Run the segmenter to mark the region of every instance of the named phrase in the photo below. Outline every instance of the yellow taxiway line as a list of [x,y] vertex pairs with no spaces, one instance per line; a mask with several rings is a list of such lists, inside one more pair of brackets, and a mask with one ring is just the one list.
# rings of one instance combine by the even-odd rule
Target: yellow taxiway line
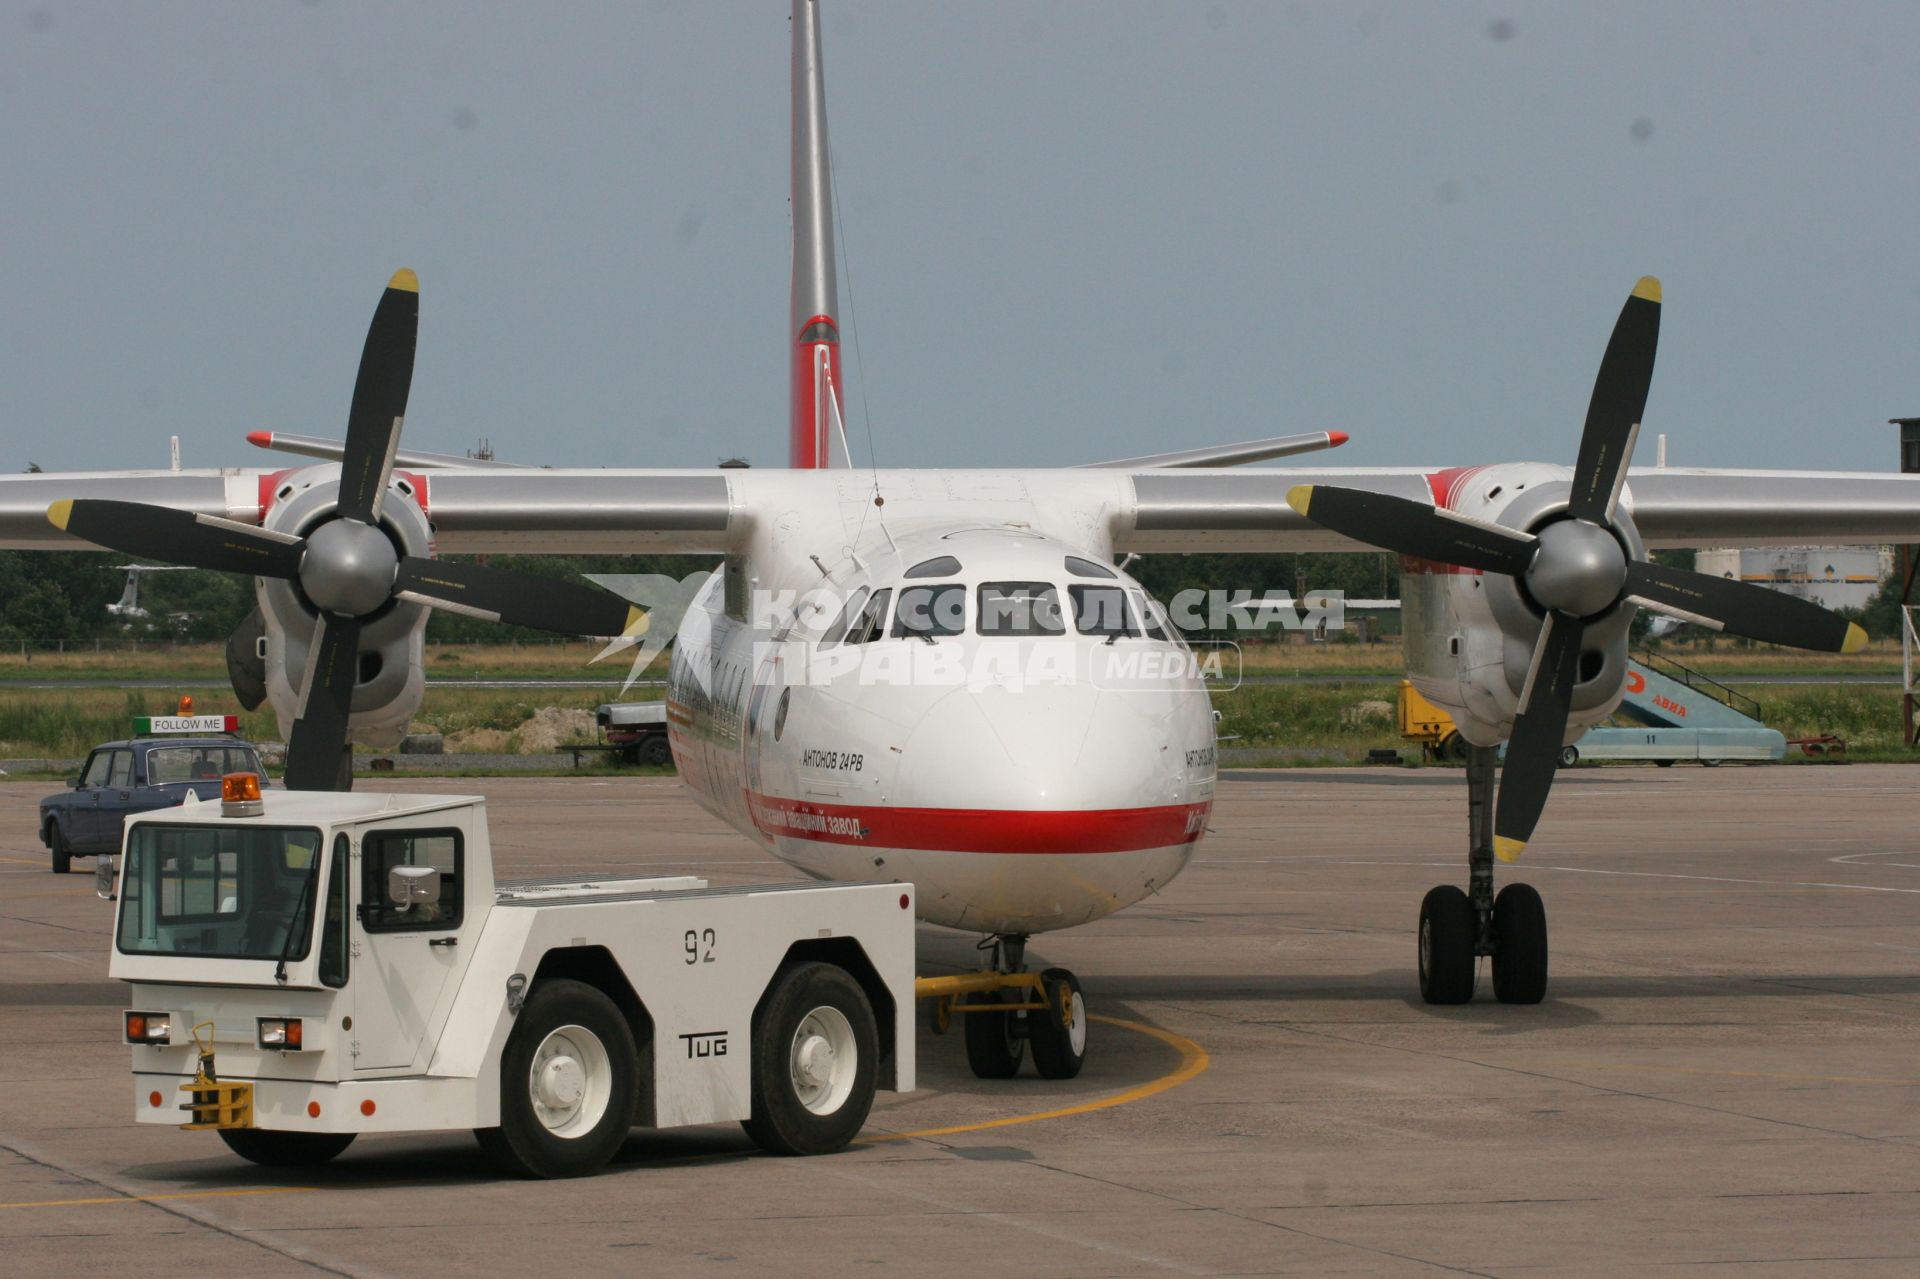
[[[931,1138],[1015,1126],[1091,1113],[1136,1102],[1169,1090],[1187,1082],[1209,1069],[1211,1057],[1199,1044],[1167,1030],[1141,1023],[1091,1013],[1088,1019],[1153,1038],[1175,1049],[1180,1055],[1179,1064],[1168,1073],[1135,1087],[1066,1107],[966,1124],[894,1133],[867,1135],[855,1139],[854,1145]],[[317,1186],[278,1186],[164,1193],[143,1196],[121,1195],[29,1201],[0,1202],[0,1210],[146,1203],[164,1201],[303,1193],[325,1189]]]
[[995,1129],[1085,1114],[1129,1104],[1171,1089],[1191,1080],[1208,1069],[1212,1058],[1196,1043],[1184,1037],[1154,1026],[1090,1013],[1088,1019],[1155,1038],[1180,1052],[1180,1062],[1171,1072],[1141,1085],[1071,1106],[1034,1113],[947,1127],[857,1137],[854,1145],[928,1138]]
[[23,1209],[122,1204],[135,1204],[174,1200],[301,1193],[321,1189],[313,1186],[278,1186],[164,1193],[138,1196],[120,1195],[50,1200],[8,1202],[0,1203],[0,1209]]

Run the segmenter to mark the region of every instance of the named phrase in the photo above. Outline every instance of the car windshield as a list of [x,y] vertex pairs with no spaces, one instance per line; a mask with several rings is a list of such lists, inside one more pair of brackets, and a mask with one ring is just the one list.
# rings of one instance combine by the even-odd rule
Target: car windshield
[[151,748],[147,755],[147,781],[153,785],[201,780],[217,780],[228,773],[243,772],[263,773],[251,747],[214,744],[204,745]]
[[226,822],[216,825],[136,824],[129,837],[117,945],[123,953],[291,961],[305,957],[310,944],[320,857],[320,833],[314,829],[262,827]]

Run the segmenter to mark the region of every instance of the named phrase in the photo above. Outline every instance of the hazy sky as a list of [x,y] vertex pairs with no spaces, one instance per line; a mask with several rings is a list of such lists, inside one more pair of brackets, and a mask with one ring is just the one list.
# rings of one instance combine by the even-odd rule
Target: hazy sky
[[[1920,4],[924,3],[827,0],[825,66],[850,289],[841,294],[856,455],[864,457],[863,405],[884,465],[1055,464],[1331,427],[1354,434],[1339,460],[1358,465],[1572,458],[1593,375],[1614,316],[1638,274],[1662,276],[1668,305],[1645,434],[1669,432],[1674,464],[1893,469],[1892,415],[1920,414],[1920,97],[1910,63],[1920,44]],[[620,4],[0,3],[0,467],[161,465],[169,433],[182,436],[188,465],[266,463],[240,436],[257,428],[339,436],[366,325],[388,273],[409,264],[423,279],[422,325],[407,442],[456,453],[489,436],[502,457],[567,465],[704,466],[731,452],[785,461],[788,20],[785,0]]]

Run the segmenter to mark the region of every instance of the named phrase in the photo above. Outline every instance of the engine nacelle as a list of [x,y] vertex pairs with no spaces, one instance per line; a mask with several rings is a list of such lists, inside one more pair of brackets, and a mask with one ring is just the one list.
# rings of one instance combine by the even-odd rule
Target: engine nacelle
[[[424,695],[423,637],[428,608],[395,599],[362,621],[359,642],[359,667],[349,723],[349,738],[376,747],[392,747],[405,733]],[[265,665],[267,694],[279,717],[283,735],[289,733],[297,715],[311,655],[317,612],[296,581],[256,578],[254,587],[265,628]],[[281,477],[263,522],[266,528],[301,535],[308,533],[335,509],[340,468],[336,465],[305,467]],[[402,556],[431,556],[431,531],[413,480],[395,473],[382,506],[380,525]]]
[[[1403,558],[1402,607],[1409,678],[1421,694],[1450,712],[1462,737],[1474,745],[1493,746],[1510,736],[1544,615],[1515,578]],[[1436,504],[1461,515],[1533,532],[1565,516],[1571,473],[1567,468],[1540,463],[1511,463],[1439,472],[1428,477]],[[1570,743],[1613,713],[1623,695],[1634,606],[1623,601],[1587,623],[1565,741]],[[1624,499],[1612,530],[1630,559],[1645,559],[1645,547],[1626,512]]]

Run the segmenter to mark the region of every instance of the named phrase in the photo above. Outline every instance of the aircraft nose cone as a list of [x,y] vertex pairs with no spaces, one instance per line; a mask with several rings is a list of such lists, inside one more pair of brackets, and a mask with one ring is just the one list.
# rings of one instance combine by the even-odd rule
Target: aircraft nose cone
[[390,539],[381,530],[356,520],[340,518],[323,525],[308,536],[299,571],[300,585],[318,608],[341,616],[358,617],[373,612],[389,599],[399,559]]
[[1604,611],[1619,598],[1626,579],[1626,557],[1617,539],[1607,530],[1583,520],[1563,520],[1539,530],[1537,552],[1525,575],[1526,588],[1540,606],[1578,617],[1587,617]]
[[903,753],[899,802],[923,808],[1064,810],[1129,808],[1177,802],[1178,776],[1167,768],[1172,735],[1172,698],[1165,694],[1125,693],[1078,684],[1021,688],[955,689],[933,706],[917,726]]

